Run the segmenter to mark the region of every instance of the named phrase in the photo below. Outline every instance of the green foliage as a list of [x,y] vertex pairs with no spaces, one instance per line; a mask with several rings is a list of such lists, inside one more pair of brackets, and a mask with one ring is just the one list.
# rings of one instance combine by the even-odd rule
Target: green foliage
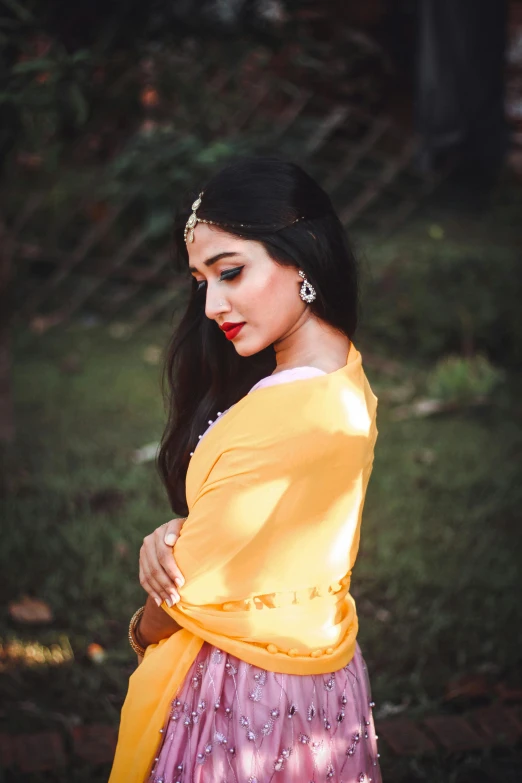
[[157,239],[169,240],[172,226],[173,207],[185,194],[207,178],[211,170],[219,166],[232,155],[248,151],[249,146],[246,140],[237,139],[208,141],[191,133],[181,134],[170,123],[147,130],[137,132],[108,167],[102,194],[116,203],[131,193],[135,194],[133,209],[138,211],[149,228],[149,233]]
[[448,356],[439,360],[429,375],[427,381],[427,390],[429,397],[449,403],[470,403],[483,401],[490,397],[505,375],[492,365],[485,356],[479,354],[472,357]]
[[89,98],[90,88],[89,81],[91,58],[90,52],[81,50],[70,54],[60,44],[55,44],[47,55],[19,61],[12,66],[6,87],[0,94],[0,103],[14,108],[18,115],[24,152],[45,153],[44,160],[56,162],[60,150],[68,134],[72,131],[79,131],[86,123],[90,113]]
[[[238,41],[224,49],[215,44],[212,49],[188,40],[173,49],[165,44],[146,42],[116,53],[94,46],[70,52],[60,42],[43,35],[29,36],[27,42],[19,29],[14,56],[6,72],[5,87],[0,98],[11,124],[9,145],[4,130],[4,153],[8,147],[6,172],[11,194],[5,209],[12,222],[27,202],[27,192],[36,186],[48,194],[38,215],[44,231],[54,220],[62,206],[85,200],[88,193],[94,203],[133,204],[113,226],[113,238],[118,241],[138,225],[143,225],[149,237],[159,243],[170,241],[173,208],[188,191],[202,182],[229,157],[252,152],[268,132],[267,123],[253,119],[247,132],[237,131],[245,117],[244,85],[231,67],[234,60],[237,67],[247,52],[247,43]],[[219,97],[210,77],[218,68],[232,69],[225,80],[227,88]],[[76,226],[76,237],[83,228]]]
[[[425,238],[417,236],[418,226],[409,226],[391,241],[377,243],[369,241],[366,247],[372,273],[364,276],[364,307],[362,324],[365,334],[390,348],[394,354],[411,355],[432,360],[449,353],[468,355],[479,352],[495,357],[496,362],[516,365],[522,358],[522,320],[519,315],[522,292],[521,260],[516,241],[500,246],[483,230],[484,242],[477,238],[461,236],[435,242],[426,242]],[[475,233],[482,228],[478,222],[468,228]],[[494,237],[494,226],[490,223],[491,233]]]

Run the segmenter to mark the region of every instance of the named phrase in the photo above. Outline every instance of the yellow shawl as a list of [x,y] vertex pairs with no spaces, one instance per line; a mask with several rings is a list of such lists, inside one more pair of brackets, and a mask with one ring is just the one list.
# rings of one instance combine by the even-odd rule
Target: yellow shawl
[[234,405],[202,439],[189,466],[186,483],[189,514],[173,552],[186,581],[178,605],[164,608],[183,629],[148,649],[143,662],[132,675],[122,713],[117,750],[109,783],[144,783],[161,737],[160,732],[172,701],[205,640],[247,662],[270,671],[305,675],[332,672],[346,665],[353,657],[358,626],[354,601],[348,590],[359,543],[361,517],[377,433],[375,418],[377,402],[364,373],[359,352],[352,343],[345,367],[329,374],[256,389]]

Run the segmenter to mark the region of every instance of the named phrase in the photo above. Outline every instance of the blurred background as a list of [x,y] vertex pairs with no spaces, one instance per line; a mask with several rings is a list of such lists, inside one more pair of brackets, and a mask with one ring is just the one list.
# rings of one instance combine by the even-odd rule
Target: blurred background
[[522,781],[521,457],[522,257],[522,2],[518,0],[322,0],[187,0],[38,2],[34,0],[0,0],[0,439],[1,446],[0,781],[106,781],[122,702],[135,661],[126,639],[129,617],[145,598],[138,581],[138,553],[143,537],[172,516],[153,461],[165,419],[160,390],[162,353],[187,297],[188,276],[172,268],[170,235],[174,208],[232,156],[255,153],[279,154],[303,165],[328,190],[360,256],[362,291],[361,325],[356,341],[380,404],[380,433],[353,586],[360,616],[360,641],[371,673],[384,782],[507,783]]

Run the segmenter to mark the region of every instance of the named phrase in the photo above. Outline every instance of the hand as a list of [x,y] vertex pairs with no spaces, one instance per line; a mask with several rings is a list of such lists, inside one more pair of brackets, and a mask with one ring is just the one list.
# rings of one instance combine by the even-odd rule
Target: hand
[[145,537],[140,551],[139,572],[140,583],[146,592],[151,596],[159,607],[164,600],[170,606],[179,601],[179,594],[175,587],[180,588],[184,583],[184,578],[176,564],[173,556],[172,549],[181,531],[185,518],[171,520],[158,528],[151,534]]

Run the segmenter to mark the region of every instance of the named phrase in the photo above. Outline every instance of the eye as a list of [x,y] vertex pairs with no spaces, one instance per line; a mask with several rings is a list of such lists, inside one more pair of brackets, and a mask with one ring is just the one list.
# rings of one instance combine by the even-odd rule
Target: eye
[[222,272],[219,279],[222,280],[229,280],[233,279],[239,275],[241,271],[244,267],[243,266]]
[[[219,277],[219,281],[224,281],[231,280],[237,277],[240,273],[244,267],[242,266],[233,269],[222,272]],[[201,292],[207,286],[207,281],[196,281],[197,285],[196,290],[197,292]]]

